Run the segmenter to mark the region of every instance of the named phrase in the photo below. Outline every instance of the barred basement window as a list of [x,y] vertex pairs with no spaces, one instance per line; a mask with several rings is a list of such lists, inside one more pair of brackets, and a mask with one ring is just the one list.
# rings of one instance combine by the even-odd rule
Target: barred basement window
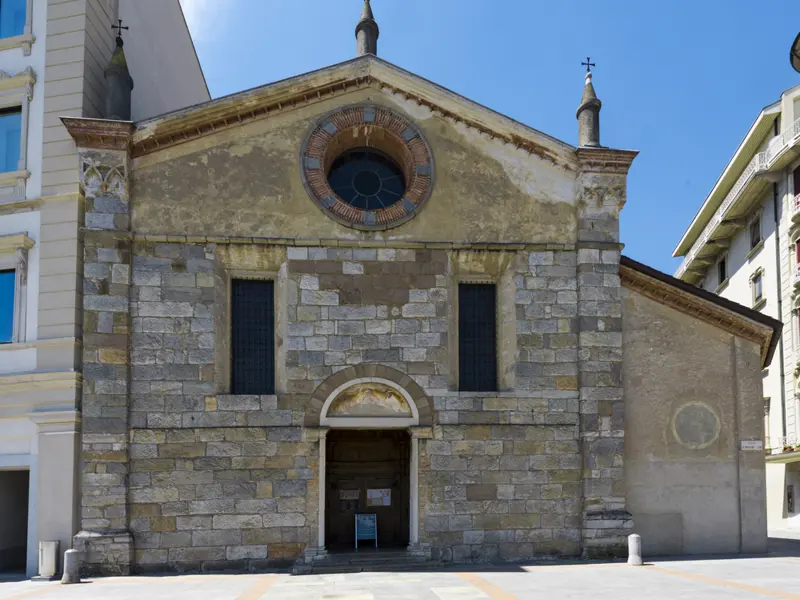
[[241,395],[264,395],[275,394],[275,349],[274,282],[261,280],[233,280],[231,294],[231,352],[232,358],[231,393]]
[[492,284],[459,284],[459,329],[459,389],[463,391],[497,391],[496,293],[496,286]]

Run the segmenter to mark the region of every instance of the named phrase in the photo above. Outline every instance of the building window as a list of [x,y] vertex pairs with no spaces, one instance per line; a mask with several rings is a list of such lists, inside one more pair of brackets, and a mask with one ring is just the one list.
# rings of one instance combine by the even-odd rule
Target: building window
[[35,242],[24,233],[0,236],[0,345],[25,341],[25,332],[27,293],[27,274],[28,254]]
[[794,170],[793,174],[793,178],[794,190],[795,198],[800,198],[800,166]]
[[750,236],[750,249],[753,250],[763,241],[762,237],[761,226],[761,219],[760,215],[751,221],[749,230]]
[[0,0],[0,38],[5,38],[23,35],[25,28],[27,17],[27,13],[26,0]]
[[763,289],[763,271],[759,269],[751,278],[752,304],[755,307],[759,305],[764,300]]
[[20,107],[15,107],[0,110],[0,171],[5,172],[12,172],[19,170],[21,136],[22,116],[22,112]]
[[728,278],[727,259],[727,255],[725,255],[719,259],[717,265],[718,285],[721,285],[726,282]]
[[459,341],[459,389],[463,391],[495,391],[497,387],[497,349],[496,286],[492,284],[460,284],[458,301]]
[[274,394],[275,386],[275,339],[274,306],[274,282],[262,280],[238,280],[232,280],[231,297],[231,354],[232,358],[231,393],[242,395],[265,395]]
[[12,343],[14,340],[15,305],[16,270],[5,270],[0,272],[0,344]]

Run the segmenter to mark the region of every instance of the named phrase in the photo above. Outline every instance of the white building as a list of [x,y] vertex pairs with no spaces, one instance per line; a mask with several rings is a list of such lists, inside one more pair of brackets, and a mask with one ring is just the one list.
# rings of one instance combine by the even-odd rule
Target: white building
[[800,89],[800,84],[784,92],[779,100],[761,111],[675,249],[674,255],[685,257],[675,276],[783,321],[783,333],[772,365],[762,373],[765,405],[765,444],[767,452],[767,507],[769,529],[800,528],[800,507],[796,498],[800,490],[800,330],[797,325],[800,312]]
[[132,119],[139,120],[208,100],[209,94],[178,0],[1,0],[0,5],[0,571],[24,568],[29,576],[38,573],[37,542],[59,540],[62,551],[70,546],[79,521],[77,506],[78,438],[80,430],[82,253],[79,249],[81,203],[75,145],[59,117],[103,117],[105,102],[104,72],[113,51],[115,34],[111,26],[123,18],[126,56],[134,82]]

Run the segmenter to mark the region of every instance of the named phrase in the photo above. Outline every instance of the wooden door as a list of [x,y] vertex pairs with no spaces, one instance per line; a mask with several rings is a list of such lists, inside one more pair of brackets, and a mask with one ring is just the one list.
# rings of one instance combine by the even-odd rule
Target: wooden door
[[[378,544],[380,548],[395,547],[404,547],[408,544],[409,474],[410,440],[406,431],[359,431],[337,430],[329,433],[327,437],[326,481],[326,546],[331,549],[353,549],[355,545],[355,513],[375,514],[377,518]],[[369,502],[370,490],[389,490],[389,506],[384,506]],[[360,542],[359,547],[365,549],[372,547],[371,542]]]

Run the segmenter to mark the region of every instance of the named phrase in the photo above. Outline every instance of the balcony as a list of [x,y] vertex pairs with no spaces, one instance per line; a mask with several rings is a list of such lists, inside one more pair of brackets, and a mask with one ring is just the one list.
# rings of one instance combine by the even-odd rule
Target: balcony
[[797,194],[794,198],[792,205],[792,221],[795,223],[800,223],[800,194]]
[[[783,133],[772,140],[765,151],[756,154],[741,174],[685,257],[675,274],[677,278],[682,278],[699,255],[704,253],[704,249],[708,243],[714,240],[714,236],[724,238],[732,232],[719,232],[720,227],[724,229],[727,224],[736,222],[744,215],[736,214],[733,209],[736,204],[746,206],[748,202],[767,188],[768,180],[760,176],[783,168],[797,157],[800,146],[800,119],[798,119]],[[792,218],[800,223],[800,209],[796,196],[792,208]]]
[[800,446],[795,436],[783,437],[768,439],[766,448],[770,451],[766,453],[766,461],[773,463],[790,463],[800,461]]

